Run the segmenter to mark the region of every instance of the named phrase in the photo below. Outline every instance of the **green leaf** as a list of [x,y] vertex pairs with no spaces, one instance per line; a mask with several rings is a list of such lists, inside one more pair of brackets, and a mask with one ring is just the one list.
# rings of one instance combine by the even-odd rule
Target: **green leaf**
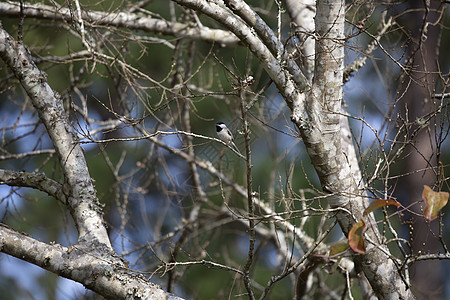
[[339,241],[331,247],[330,251],[329,252],[329,256],[336,256],[343,253],[344,252],[349,248],[349,243],[347,239],[345,239]]
[[400,203],[394,200],[388,199],[377,199],[373,201],[372,201],[368,207],[365,210],[363,214],[363,216],[365,216],[375,210],[375,209],[389,205],[393,205],[397,207],[400,207],[401,205]]
[[424,184],[424,188],[422,196],[426,206],[425,205],[424,217],[431,221],[437,218],[441,209],[447,204],[449,196],[449,192],[436,192],[432,190],[429,186],[425,185]]
[[365,253],[365,245],[363,237],[363,233],[365,228],[365,224],[363,220],[361,220],[361,221],[355,224],[350,231],[348,235],[349,242],[349,246],[356,252],[361,253]]

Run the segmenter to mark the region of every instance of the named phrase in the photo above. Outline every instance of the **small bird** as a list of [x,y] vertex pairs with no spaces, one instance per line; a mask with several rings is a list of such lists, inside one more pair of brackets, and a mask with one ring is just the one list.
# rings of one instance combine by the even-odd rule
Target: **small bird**
[[227,127],[223,122],[220,122],[216,123],[216,129],[218,137],[223,141],[228,144],[232,146],[232,148],[240,154],[240,152],[236,145],[235,145],[232,133],[230,131]]

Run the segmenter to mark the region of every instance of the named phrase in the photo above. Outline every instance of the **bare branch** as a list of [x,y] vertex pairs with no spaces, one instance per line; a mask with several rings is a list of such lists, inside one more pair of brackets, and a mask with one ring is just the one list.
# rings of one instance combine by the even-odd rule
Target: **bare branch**
[[117,259],[113,259],[108,255],[109,249],[105,247],[102,252],[100,247],[94,252],[79,245],[68,247],[64,247],[58,244],[49,245],[45,243],[38,241],[26,235],[18,233],[0,223],[0,247],[3,252],[34,264],[59,275],[76,281],[82,283],[87,287],[110,299],[135,299],[135,297],[145,299],[182,299],[165,292],[156,285],[153,285],[140,275],[136,274],[130,275],[128,270],[123,264],[123,262]]
[[38,112],[41,120],[44,124],[56,150],[68,187],[69,197],[67,203],[71,212],[78,230],[80,238],[93,238],[111,248],[110,241],[104,226],[98,226],[104,222],[100,213],[99,205],[84,157],[83,151],[78,143],[74,140],[72,130],[64,110],[61,99],[53,91],[47,82],[44,74],[34,64],[25,46],[16,42],[7,32],[0,28],[0,56],[14,73],[19,80],[31,99],[34,106]]
[[[230,46],[237,45],[238,39],[232,34],[226,31],[218,29],[212,29],[204,26],[200,27],[191,27],[183,23],[173,23],[169,21],[161,19],[157,19],[127,12],[112,13],[97,11],[86,11],[79,8],[77,11],[79,17],[78,21],[81,22],[85,21],[89,23],[89,26],[98,26],[103,25],[112,26],[158,33],[183,38],[189,38],[195,40],[202,40]],[[24,16],[31,18],[36,18],[54,20],[63,20],[71,22],[73,21],[70,9],[65,7],[54,7],[38,3],[34,4],[28,3],[24,3]],[[20,8],[18,2],[0,2],[0,15],[12,17],[19,17],[20,13]]]
[[25,187],[35,188],[36,189],[46,193],[51,196],[62,202],[63,204],[67,204],[66,196],[63,190],[63,185],[53,180],[46,177],[45,174],[31,173],[16,171],[0,169],[0,184],[6,184],[10,186]]

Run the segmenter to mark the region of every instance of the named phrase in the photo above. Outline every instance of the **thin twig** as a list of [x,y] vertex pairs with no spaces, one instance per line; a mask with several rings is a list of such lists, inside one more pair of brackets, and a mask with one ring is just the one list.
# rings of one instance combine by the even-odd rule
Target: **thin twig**
[[249,243],[248,258],[246,263],[243,269],[244,274],[244,283],[248,293],[251,300],[256,299],[252,288],[251,281],[249,274],[250,268],[253,263],[256,232],[255,231],[255,223],[253,218],[254,214],[253,194],[252,187],[252,167],[251,160],[250,137],[250,131],[245,108],[245,86],[239,83],[241,86],[239,91],[240,99],[241,114],[243,122],[243,132],[245,142],[246,156],[247,187],[247,201],[249,220],[248,218],[249,226]]

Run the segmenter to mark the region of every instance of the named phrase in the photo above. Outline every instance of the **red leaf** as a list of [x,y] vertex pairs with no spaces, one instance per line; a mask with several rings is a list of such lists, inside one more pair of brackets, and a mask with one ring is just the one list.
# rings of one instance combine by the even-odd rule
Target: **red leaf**
[[424,217],[431,221],[437,218],[441,209],[447,204],[449,196],[449,192],[436,192],[432,190],[429,186],[425,185],[424,184],[424,188],[422,196],[426,206],[425,205]]
[[349,247],[349,243],[347,239],[345,239],[339,241],[331,247],[329,254],[330,258],[332,256],[336,256],[346,251]]
[[393,205],[397,207],[400,207],[401,205],[400,203],[394,200],[388,199],[377,199],[373,201],[372,201],[368,207],[365,210],[363,214],[363,216],[365,216],[375,210],[375,209],[389,205]]
[[350,231],[348,235],[349,242],[349,246],[356,252],[361,253],[365,253],[365,245],[363,237],[364,227],[365,229],[365,224],[363,220],[361,220],[361,221],[355,224]]

